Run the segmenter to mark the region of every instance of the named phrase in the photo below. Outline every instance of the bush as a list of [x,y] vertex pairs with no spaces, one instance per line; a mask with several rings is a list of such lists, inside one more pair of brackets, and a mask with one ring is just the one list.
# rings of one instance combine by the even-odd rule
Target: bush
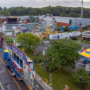
[[71,39],[73,40],[77,40],[77,37],[76,36],[72,36]]
[[66,30],[64,31],[69,31],[70,30],[68,26],[67,25],[64,29]]

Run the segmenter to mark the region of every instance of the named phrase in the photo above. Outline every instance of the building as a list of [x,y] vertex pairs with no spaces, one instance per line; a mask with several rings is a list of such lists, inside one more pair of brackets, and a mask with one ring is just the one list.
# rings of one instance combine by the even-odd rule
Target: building
[[83,32],[82,35],[82,40],[90,41],[90,31],[85,31],[87,32]]
[[64,26],[76,26],[80,27],[81,26],[90,25],[90,18],[83,18],[77,17],[79,18],[70,17],[66,17],[56,16],[52,17],[48,16],[47,17],[41,16],[39,16],[40,21],[42,18],[42,20],[50,23],[55,20],[52,19],[54,18],[57,23],[57,25]]
[[7,24],[17,24],[18,22],[18,18],[20,17],[6,17],[7,21]]

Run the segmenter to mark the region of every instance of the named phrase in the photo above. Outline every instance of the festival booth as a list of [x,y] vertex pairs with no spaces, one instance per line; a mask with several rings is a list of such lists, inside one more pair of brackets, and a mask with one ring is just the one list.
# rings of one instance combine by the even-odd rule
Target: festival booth
[[8,52],[10,60],[9,63],[10,64],[5,66],[9,66],[12,71],[12,73],[15,73],[16,77],[20,80],[22,80],[27,84],[30,89],[31,90],[33,89],[33,86],[35,74],[34,66],[34,62],[30,59],[20,50],[15,46],[13,45],[11,45],[11,49],[9,46],[8,49],[9,52]]
[[90,48],[88,49],[84,49],[86,50],[79,51],[80,56],[85,59],[82,63],[86,64],[85,65],[85,71],[86,69],[89,73],[90,76]]

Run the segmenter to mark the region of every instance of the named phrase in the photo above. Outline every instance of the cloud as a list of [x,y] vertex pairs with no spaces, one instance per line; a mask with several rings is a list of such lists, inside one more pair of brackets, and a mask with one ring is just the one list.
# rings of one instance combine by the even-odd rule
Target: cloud
[[[75,7],[81,7],[81,2],[82,0],[5,0],[0,0],[0,3],[1,7],[10,7],[15,6],[15,7],[19,6],[32,7],[43,7],[51,5],[52,6],[62,6]],[[84,1],[84,7],[90,8],[90,4],[89,6],[90,0],[84,0],[82,1]]]

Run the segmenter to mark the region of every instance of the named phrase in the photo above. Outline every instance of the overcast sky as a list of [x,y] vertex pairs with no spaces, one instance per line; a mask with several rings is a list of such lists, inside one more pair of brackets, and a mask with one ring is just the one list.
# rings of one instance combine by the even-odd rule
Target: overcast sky
[[[81,7],[81,0],[0,0],[0,6],[3,7],[9,7],[7,8],[14,6],[14,7],[19,6],[32,7],[43,7],[51,5],[52,6],[63,6],[76,7]],[[90,8],[90,0],[83,0],[84,2],[84,7],[89,8]]]

